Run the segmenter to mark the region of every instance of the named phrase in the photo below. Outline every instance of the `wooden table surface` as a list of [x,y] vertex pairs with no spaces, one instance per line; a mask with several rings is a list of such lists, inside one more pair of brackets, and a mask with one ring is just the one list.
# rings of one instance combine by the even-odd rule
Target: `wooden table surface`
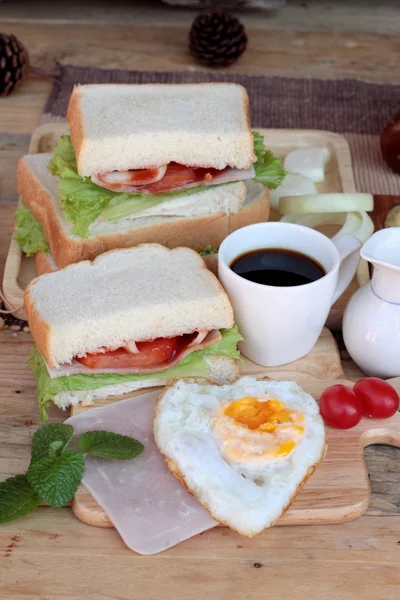
[[[144,556],[132,565],[133,554],[126,549],[115,531],[87,527],[74,518],[69,508],[56,510],[44,508],[21,520],[0,527],[0,600],[159,600],[212,598],[217,600],[295,597],[301,600],[314,596],[318,600],[394,600],[400,598],[400,450],[377,445],[366,449],[366,460],[371,479],[372,497],[366,516],[344,525],[304,527],[282,527],[270,530],[268,534],[248,540],[226,529],[221,545],[219,532],[213,530],[161,554],[156,571]],[[375,81],[398,82],[400,7],[397,0],[383,3],[350,1],[345,3],[292,1],[284,10],[273,14],[247,13],[241,16],[247,27],[250,41],[248,50],[233,70],[254,74],[327,77],[357,77]],[[138,69],[198,69],[186,51],[187,30],[195,13],[160,6],[153,2],[128,3],[87,1],[71,8],[71,2],[0,3],[0,30],[17,35],[25,44],[35,65],[49,67],[54,59],[66,63]],[[23,365],[32,344],[28,333],[0,332],[0,480],[26,470],[31,438],[38,425],[33,378]],[[27,148],[30,134],[37,125],[52,83],[35,79],[25,82],[14,95],[0,100],[0,263],[3,268],[12,229],[12,217],[16,202],[15,164]],[[347,377],[354,379],[361,373],[349,359],[343,363]],[[51,420],[62,420],[63,416],[54,407],[50,412]]]

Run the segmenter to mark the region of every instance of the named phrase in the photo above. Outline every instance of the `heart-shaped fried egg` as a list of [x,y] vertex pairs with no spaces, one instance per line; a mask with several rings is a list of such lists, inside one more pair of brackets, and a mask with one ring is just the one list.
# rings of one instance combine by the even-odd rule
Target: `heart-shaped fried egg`
[[247,536],[253,536],[270,526],[280,517],[295,496],[297,490],[323,456],[325,445],[325,433],[317,402],[294,382],[274,381],[259,381],[251,377],[244,377],[233,384],[220,386],[203,383],[179,381],[162,393],[157,405],[154,426],[155,440],[169,467],[184,483],[216,520]]

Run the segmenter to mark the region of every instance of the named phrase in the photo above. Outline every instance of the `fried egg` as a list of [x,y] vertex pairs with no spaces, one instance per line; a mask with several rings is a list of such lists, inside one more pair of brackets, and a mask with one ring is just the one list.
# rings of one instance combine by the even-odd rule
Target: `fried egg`
[[294,382],[282,381],[259,381],[252,377],[245,377],[230,385],[218,386],[206,382],[178,381],[162,393],[157,404],[154,425],[155,440],[170,469],[218,522],[225,524],[243,535],[251,537],[272,525],[283,513],[295,496],[299,488],[312,472],[323,456],[325,445],[325,433],[317,402]]

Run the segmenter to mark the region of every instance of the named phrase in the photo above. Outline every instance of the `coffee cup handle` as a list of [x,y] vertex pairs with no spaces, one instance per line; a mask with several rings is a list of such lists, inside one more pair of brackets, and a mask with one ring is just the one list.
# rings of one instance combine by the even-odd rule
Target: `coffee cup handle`
[[350,284],[357,270],[360,259],[360,250],[362,243],[354,236],[350,234],[346,234],[336,239],[332,239],[332,242],[336,247],[340,255],[340,267],[338,280],[333,299],[332,304],[340,297]]

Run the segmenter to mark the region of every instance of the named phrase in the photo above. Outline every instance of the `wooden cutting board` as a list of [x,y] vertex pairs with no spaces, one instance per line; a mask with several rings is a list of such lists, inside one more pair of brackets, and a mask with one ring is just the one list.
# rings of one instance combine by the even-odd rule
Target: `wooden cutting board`
[[[364,418],[355,428],[345,431],[327,427],[327,441],[328,447],[326,456],[283,517],[278,521],[277,525],[331,524],[352,520],[363,514],[368,507],[370,494],[368,475],[363,456],[363,448],[369,444],[381,443],[400,447],[400,413],[397,413],[393,418],[381,421]],[[248,361],[241,367],[241,374],[284,380],[294,380],[306,391],[318,399],[323,391],[331,384],[342,383],[351,387],[355,383],[346,380],[341,365],[337,347],[332,335],[328,330],[324,330],[314,349],[305,357],[288,365],[271,368],[265,368]],[[113,527],[107,516],[87,491],[81,485],[72,503],[72,509],[77,518],[87,524],[99,527]],[[77,414],[91,407],[73,407],[72,414]],[[400,378],[391,381],[400,393]],[[102,402],[97,401],[95,407],[115,400],[111,398]]]

